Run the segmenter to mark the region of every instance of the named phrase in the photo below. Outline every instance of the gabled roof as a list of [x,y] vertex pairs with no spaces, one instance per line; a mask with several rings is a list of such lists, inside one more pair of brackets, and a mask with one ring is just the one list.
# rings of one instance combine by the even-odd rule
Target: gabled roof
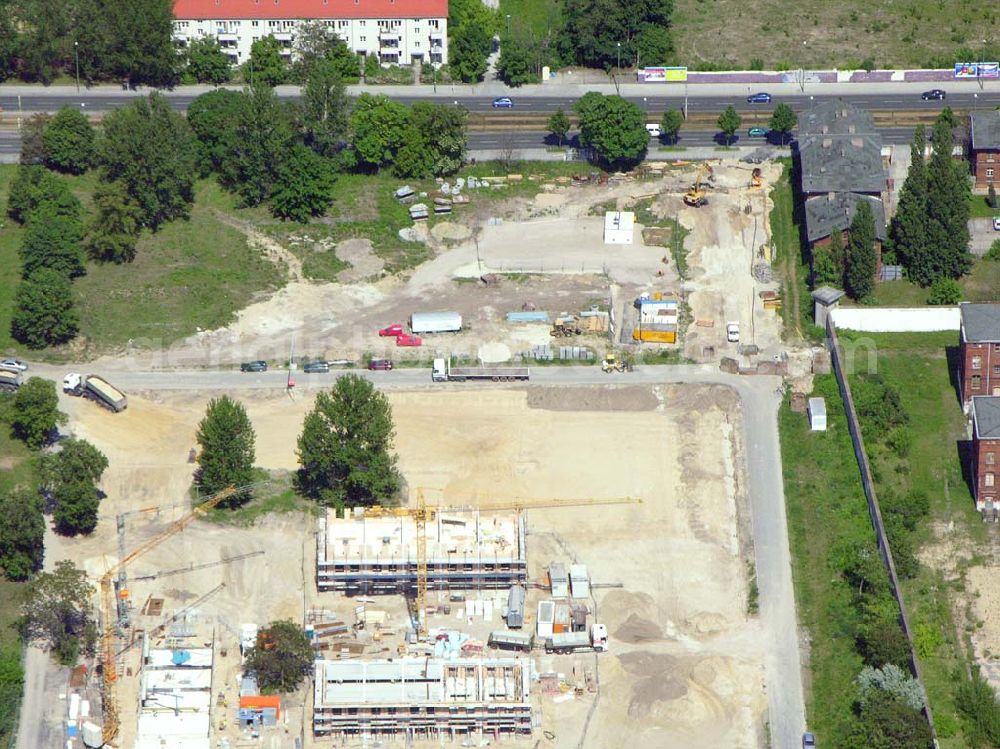
[[842,231],[849,228],[860,200],[870,204],[874,218],[876,237],[884,242],[886,238],[886,225],[883,201],[879,198],[851,193],[838,192],[810,198],[805,201],[805,212],[807,239],[812,242],[828,237],[836,231]]
[[820,134],[800,136],[798,143],[802,180],[801,188],[803,193],[849,192],[878,194],[886,189],[886,177],[881,158],[882,141],[880,135],[869,133],[851,134]]
[[800,136],[806,134],[839,134],[844,135],[875,132],[873,117],[866,111],[858,108],[847,102],[838,99],[825,101],[811,108],[800,115],[798,123],[798,129]]
[[975,111],[970,115],[971,125],[971,146],[973,150],[996,149],[1000,150],[1000,111]]
[[960,304],[962,332],[962,339],[967,342],[1000,342],[1000,303],[970,303],[964,302]]
[[173,0],[174,17],[179,20],[308,19],[341,19],[448,18],[448,0]]
[[1000,440],[1000,396],[973,396],[972,401],[972,413],[975,438],[980,439],[995,439]]

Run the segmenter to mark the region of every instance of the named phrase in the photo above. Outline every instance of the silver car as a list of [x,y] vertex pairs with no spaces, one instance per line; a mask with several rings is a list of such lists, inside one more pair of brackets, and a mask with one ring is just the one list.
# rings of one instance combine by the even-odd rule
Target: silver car
[[0,369],[12,371],[22,372],[28,370],[28,365],[18,360],[17,359],[6,359],[0,360]]

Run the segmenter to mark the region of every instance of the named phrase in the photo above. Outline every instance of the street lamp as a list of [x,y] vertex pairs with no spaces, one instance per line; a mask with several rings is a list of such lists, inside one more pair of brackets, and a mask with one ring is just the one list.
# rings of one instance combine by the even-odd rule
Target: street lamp
[[78,94],[80,90],[79,71],[78,41],[74,41],[75,68],[76,72],[76,88]]
[[617,42],[617,69],[621,69],[620,59],[621,49],[621,42]]
[[507,34],[508,38],[510,35],[510,26],[511,14],[506,14],[506,18]]
[[982,43],[982,50],[980,63],[977,67],[977,78],[981,91],[984,87],[982,75],[982,63],[985,62],[987,40],[983,38]]

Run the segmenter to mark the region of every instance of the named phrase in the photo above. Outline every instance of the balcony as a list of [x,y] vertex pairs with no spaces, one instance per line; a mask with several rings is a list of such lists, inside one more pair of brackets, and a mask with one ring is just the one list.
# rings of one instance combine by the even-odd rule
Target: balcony
[[282,42],[289,42],[289,43],[293,41],[293,33],[290,31],[282,31],[278,32],[274,32],[273,35],[276,40]]
[[398,46],[401,39],[400,33],[391,31],[381,31],[379,35],[380,42],[384,45],[388,42],[393,43],[393,46]]

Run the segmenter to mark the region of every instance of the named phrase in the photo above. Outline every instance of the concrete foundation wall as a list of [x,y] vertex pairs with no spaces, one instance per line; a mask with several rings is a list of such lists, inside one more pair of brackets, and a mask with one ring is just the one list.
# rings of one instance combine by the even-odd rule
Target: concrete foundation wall
[[846,329],[867,332],[927,332],[951,330],[958,331],[961,323],[960,309],[956,307],[890,308],[837,308],[830,313],[838,330]]

